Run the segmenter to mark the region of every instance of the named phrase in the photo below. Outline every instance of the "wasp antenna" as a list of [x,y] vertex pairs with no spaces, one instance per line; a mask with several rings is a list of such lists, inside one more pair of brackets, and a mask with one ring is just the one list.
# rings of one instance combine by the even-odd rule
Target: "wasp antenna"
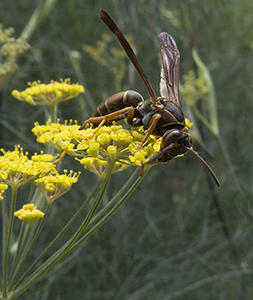
[[221,186],[219,181],[217,177],[211,168],[206,162],[197,152],[192,149],[188,147],[185,147],[186,150],[192,153],[198,158],[209,173],[219,188]]
[[141,77],[143,81],[146,86],[151,97],[152,101],[157,108],[162,111],[164,110],[164,106],[158,101],[156,94],[147,76],[144,71],[135,54],[132,48],[128,42],[124,35],[113,20],[108,13],[101,9],[100,12],[100,17],[103,22],[104,22],[117,38],[129,58],[134,66]]

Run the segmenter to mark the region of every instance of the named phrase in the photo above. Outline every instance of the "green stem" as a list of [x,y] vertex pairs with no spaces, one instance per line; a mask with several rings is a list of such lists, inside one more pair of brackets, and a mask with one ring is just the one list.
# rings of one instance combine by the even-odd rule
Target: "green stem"
[[44,216],[35,234],[31,243],[22,260],[23,261],[20,261],[19,265],[14,278],[12,281],[12,285],[11,283],[9,290],[11,290],[13,286],[13,285],[16,281],[19,274],[28,256],[40,233],[42,229],[49,212],[50,208],[52,203],[48,203],[48,205],[45,212]]
[[202,61],[199,56],[195,47],[194,49],[193,47],[192,52],[193,58],[196,64],[203,73],[203,75],[206,81],[209,88],[208,98],[209,112],[210,122],[212,127],[212,131],[215,136],[219,136],[219,129],[218,120],[216,98],[215,90],[211,75],[208,69]]
[[57,105],[55,104],[56,105],[51,105],[49,106],[50,110],[50,115],[51,123],[56,123],[57,121]]
[[216,135],[211,124],[202,114],[196,107],[197,106],[191,106],[192,110],[197,117],[214,135]]
[[[4,199],[0,201],[2,217],[2,244],[4,249],[4,244],[6,240],[7,230],[7,223],[8,221],[7,216],[6,201],[5,196]],[[2,281],[3,283],[2,276],[2,272],[0,272],[0,289],[2,292],[3,288]],[[3,256],[3,252],[2,255],[2,262],[4,257]]]
[[[187,1],[184,1],[183,9],[184,15],[185,25],[189,36],[193,59],[196,65],[201,71],[206,81],[206,83],[209,89],[208,99],[210,126],[207,126],[210,131],[216,136],[220,135],[219,134],[219,128],[217,111],[216,96],[214,85],[212,78],[208,69],[199,56],[197,50],[194,37],[194,33],[191,18],[190,11],[190,7],[191,3]],[[199,114],[198,117],[200,118]]]
[[[23,242],[22,242],[23,238],[22,237],[19,241],[19,247],[22,244],[22,245],[17,253],[17,254],[14,261],[11,273],[9,277],[8,284],[8,286],[12,287],[13,278],[15,275],[17,271],[18,265],[19,267],[19,262],[21,258],[25,248],[27,244],[28,239],[30,235],[32,227],[30,226],[29,226],[27,231]],[[24,228],[24,227],[25,226],[21,227]],[[15,278],[14,279],[15,281]]]
[[69,250],[75,243],[85,230],[91,219],[94,215],[98,207],[102,200],[104,194],[109,182],[113,169],[115,162],[113,159],[108,162],[106,174],[104,179],[99,193],[93,205],[85,219],[71,239],[54,254],[44,263],[22,284],[18,287],[16,291],[11,294],[8,300],[14,300],[28,288],[32,285],[54,266],[58,263],[65,258],[66,254]]
[[46,248],[33,263],[19,280],[14,286],[14,290],[22,283],[23,283],[32,270],[45,255],[60,238],[69,228],[80,214],[83,210],[85,207],[94,196],[102,182],[102,180],[100,180],[95,188],[91,194],[84,202],[79,209],[71,219],[60,232]]
[[[25,224],[26,225],[23,221],[22,223],[20,233],[18,240],[18,245],[16,253],[14,260],[13,266],[14,266],[17,259],[17,257],[19,254],[20,248],[22,244],[25,228]],[[31,185],[29,194],[28,198],[27,203],[31,203],[33,194],[34,194],[35,186],[34,182],[32,182]]]
[[26,35],[29,39],[31,36],[37,28],[45,19],[48,15],[54,6],[56,4],[57,0],[40,0],[39,4],[38,5],[32,15],[30,19],[22,33],[22,35]]
[[9,255],[10,241],[12,230],[14,218],[14,213],[16,205],[18,187],[14,186],[12,186],[12,197],[10,215],[9,224],[6,238],[6,242],[3,249],[4,249],[3,254],[3,299],[6,299],[7,297],[7,277],[8,261]]
[[30,183],[32,184],[31,185],[28,198],[27,203],[31,203],[32,199],[35,189],[35,185],[34,181]]
[[[69,255],[74,251],[97,230],[117,211],[121,205],[125,202],[138,186],[144,178],[147,173],[151,167],[150,165],[146,165],[144,173],[141,177],[140,175],[133,184],[126,192],[114,207],[98,222],[97,222],[95,226],[90,230],[79,240],[72,246],[66,254],[67,257]],[[113,201],[115,202],[114,198],[109,202]],[[125,187],[122,188],[125,190]]]
[[[66,248],[62,254],[62,256],[65,254],[80,237],[81,236],[91,220],[99,206],[102,200],[104,194],[109,182],[113,169],[115,162],[114,160],[109,160],[107,163],[107,168],[106,175],[104,179],[103,184],[95,202],[90,211],[81,225],[75,234],[71,239]],[[55,264],[59,262],[59,260],[62,260],[62,257],[60,256],[58,261],[55,262]]]
[[86,102],[89,106],[89,110],[93,112],[94,110],[95,112],[96,106],[94,100],[88,90],[83,76],[83,72],[80,66],[81,66],[81,56],[80,52],[76,51],[69,51],[69,56],[74,70],[79,82],[80,83],[85,86],[85,93],[80,95],[79,98],[78,96],[80,110],[81,112],[86,111],[87,113]]
[[33,203],[39,208],[40,208],[40,209],[45,207],[46,198],[45,197],[38,187],[36,187],[36,189],[31,201]]
[[26,225],[23,221],[22,223],[20,233],[18,239],[18,245],[14,260],[12,268],[10,275],[9,281],[11,280],[13,273],[13,272],[15,269],[20,257],[21,245],[22,247],[23,242]]
[[139,168],[136,168],[136,169],[133,173],[129,179],[125,184],[111,200],[95,215],[92,219],[87,228],[91,227],[105,212],[109,210],[112,205],[117,202],[120,197],[128,190],[131,188],[132,183],[136,176],[140,171]]
[[219,136],[221,135],[217,136],[217,140],[224,157],[227,165],[228,167],[233,180],[234,184],[239,191],[242,192],[242,190],[241,190],[237,176],[235,172],[234,167],[232,163],[228,152],[225,144],[221,136]]

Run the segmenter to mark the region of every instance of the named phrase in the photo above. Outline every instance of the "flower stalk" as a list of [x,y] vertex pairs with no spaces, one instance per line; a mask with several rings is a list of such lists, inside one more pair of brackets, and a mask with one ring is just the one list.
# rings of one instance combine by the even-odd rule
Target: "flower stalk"
[[34,268],[42,259],[45,255],[55,244],[64,234],[70,227],[74,222],[86,206],[94,196],[97,192],[102,182],[100,179],[97,185],[89,196],[83,203],[75,214],[71,219],[58,234],[53,240],[37,258],[24,274],[21,277],[17,282],[14,287],[15,290],[21,283],[25,281],[25,280],[31,273]]
[[[94,223],[95,224],[82,238],[71,247],[67,253],[67,255],[69,255],[74,251],[86,240],[93,234],[109,219],[130,196],[138,186],[144,178],[147,173],[151,167],[152,166],[146,166],[144,172],[142,176],[138,176],[136,180],[135,180],[132,185],[132,179],[137,176],[135,176],[131,177],[129,181],[126,184],[118,193],[108,204],[102,211],[97,214],[91,222],[91,227]],[[99,217],[100,217],[111,207],[112,205],[112,207],[107,214],[106,214],[98,221]],[[136,175],[135,173],[132,175]],[[120,197],[122,195],[121,199]],[[117,202],[116,204],[114,203]]]
[[[9,280],[10,289],[12,289],[13,285],[13,284],[17,279],[18,275],[19,275],[24,264],[26,260],[34,245],[40,234],[42,229],[50,210],[51,206],[52,203],[48,203],[45,213],[34,236],[33,237],[31,242],[29,246],[27,245],[28,238],[32,228],[32,225],[27,224],[29,225],[26,235],[26,237],[22,245],[21,251],[20,251],[18,259],[18,264],[14,264],[12,271],[12,273]],[[24,250],[26,246],[28,246],[28,247],[24,254]]]
[[29,279],[19,286],[14,293],[10,296],[9,300],[16,299],[19,295],[33,284],[47,272],[50,270],[64,258],[66,253],[78,239],[80,237],[98,208],[102,200],[104,194],[108,185],[113,169],[115,163],[114,159],[108,162],[108,168],[100,190],[98,195],[94,203],[82,224],[81,225],[71,239],[60,249],[53,255],[32,274]]
[[46,18],[50,12],[53,8],[57,1],[58,0],[40,0],[38,4],[26,26],[22,34],[30,38],[31,36],[38,27]]
[[2,272],[3,280],[2,284],[3,288],[2,291],[3,299],[7,298],[7,273],[9,257],[10,242],[13,225],[14,218],[14,214],[17,198],[17,192],[18,188],[17,186],[13,186],[12,189],[12,193],[11,208],[9,216],[9,224],[7,233],[6,237],[6,241],[2,241],[4,242],[3,250],[4,248],[3,255],[3,268]]

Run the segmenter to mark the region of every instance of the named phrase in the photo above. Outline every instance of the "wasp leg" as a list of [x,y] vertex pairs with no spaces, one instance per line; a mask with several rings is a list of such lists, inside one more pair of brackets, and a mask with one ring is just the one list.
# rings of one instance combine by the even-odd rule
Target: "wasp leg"
[[134,107],[130,106],[132,107],[127,107],[122,109],[108,114],[103,116],[96,117],[92,117],[87,120],[80,126],[79,130],[82,130],[87,124],[88,123],[100,123],[98,126],[91,135],[87,138],[85,139],[87,140],[91,139],[105,123],[105,122],[110,121],[119,120],[117,117],[122,114],[122,119],[127,118],[128,122],[131,124],[134,117],[135,110]]
[[161,117],[161,115],[159,114],[155,114],[152,118],[150,122],[150,125],[144,137],[140,143],[137,147],[137,148],[136,152],[140,150],[141,150],[141,148],[148,138],[152,133],[156,127],[158,121]]
[[65,156],[66,152],[64,150],[61,155],[53,164],[56,165],[58,162],[63,160]]

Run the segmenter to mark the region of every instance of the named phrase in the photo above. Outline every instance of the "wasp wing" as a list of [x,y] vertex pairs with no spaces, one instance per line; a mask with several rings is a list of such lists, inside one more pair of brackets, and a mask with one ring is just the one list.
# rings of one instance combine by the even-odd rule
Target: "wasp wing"
[[179,94],[179,68],[180,54],[176,44],[172,36],[167,33],[163,32],[158,35],[158,42],[160,50],[163,65],[161,73],[160,91],[162,97],[168,98],[175,104],[180,107]]
[[160,96],[167,99],[171,99],[170,98],[169,92],[167,86],[166,76],[163,66],[161,67],[160,80]]

